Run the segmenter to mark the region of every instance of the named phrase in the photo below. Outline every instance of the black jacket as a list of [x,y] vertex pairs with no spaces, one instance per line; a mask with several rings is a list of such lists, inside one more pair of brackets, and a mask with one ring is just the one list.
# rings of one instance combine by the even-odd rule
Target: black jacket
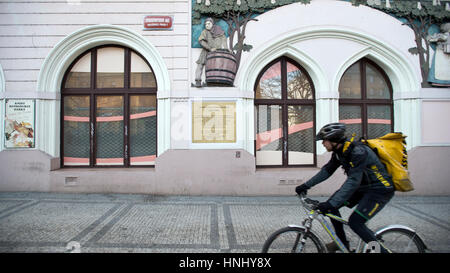
[[331,159],[315,176],[305,183],[309,188],[324,181],[332,175],[340,165],[342,166],[348,177],[341,187],[328,201],[333,207],[341,207],[356,191],[373,192],[378,192],[379,194],[390,193],[394,191],[392,180],[385,167],[371,148],[366,145],[359,142],[352,142],[347,148],[342,147],[339,151],[333,152]]

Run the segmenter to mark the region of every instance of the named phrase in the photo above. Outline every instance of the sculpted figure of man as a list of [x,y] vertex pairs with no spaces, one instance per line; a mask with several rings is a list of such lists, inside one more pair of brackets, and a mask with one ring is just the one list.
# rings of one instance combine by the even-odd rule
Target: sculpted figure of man
[[224,31],[220,26],[214,24],[214,20],[211,18],[206,18],[204,25],[205,29],[203,30],[198,39],[199,42],[202,47],[201,53],[197,61],[196,60],[197,66],[195,76],[195,87],[201,87],[201,79],[206,60],[206,56],[208,52],[213,52],[219,49],[224,50],[228,50],[227,41]]
[[430,43],[437,43],[435,53],[433,57],[434,68],[435,68],[434,74],[434,78],[440,81],[447,86],[450,85],[450,23],[445,23],[440,26],[441,32],[431,35],[430,34],[427,38]]

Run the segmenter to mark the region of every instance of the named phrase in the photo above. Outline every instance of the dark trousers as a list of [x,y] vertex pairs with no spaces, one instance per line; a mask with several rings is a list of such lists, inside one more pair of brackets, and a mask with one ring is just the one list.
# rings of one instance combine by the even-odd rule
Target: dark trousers
[[[357,193],[351,197],[347,206],[352,207],[357,204],[358,205],[349,218],[348,222],[351,229],[366,243],[373,241],[377,241],[375,233],[366,226],[366,222],[374,217],[390,200],[394,196],[394,192],[386,193],[385,194],[366,192],[368,193]],[[349,250],[349,243],[346,237],[343,225],[341,222],[331,219],[331,221],[335,230],[336,234]],[[338,209],[334,209],[330,212],[340,217],[341,217],[340,213]],[[385,249],[381,248],[381,251],[385,253]]]

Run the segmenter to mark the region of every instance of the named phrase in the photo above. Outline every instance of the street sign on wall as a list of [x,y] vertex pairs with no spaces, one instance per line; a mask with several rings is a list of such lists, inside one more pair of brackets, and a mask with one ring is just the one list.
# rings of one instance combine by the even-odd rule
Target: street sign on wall
[[146,15],[148,16],[144,16],[143,23],[143,30],[172,30],[173,28],[173,16],[159,15]]

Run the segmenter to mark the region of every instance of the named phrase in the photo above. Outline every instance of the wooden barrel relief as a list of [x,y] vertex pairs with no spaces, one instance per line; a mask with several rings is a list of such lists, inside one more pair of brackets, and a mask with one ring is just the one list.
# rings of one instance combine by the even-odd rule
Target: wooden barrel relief
[[233,54],[227,51],[219,50],[208,53],[206,58],[205,71],[206,82],[209,83],[223,84],[232,86],[235,78],[237,67],[236,60]]

